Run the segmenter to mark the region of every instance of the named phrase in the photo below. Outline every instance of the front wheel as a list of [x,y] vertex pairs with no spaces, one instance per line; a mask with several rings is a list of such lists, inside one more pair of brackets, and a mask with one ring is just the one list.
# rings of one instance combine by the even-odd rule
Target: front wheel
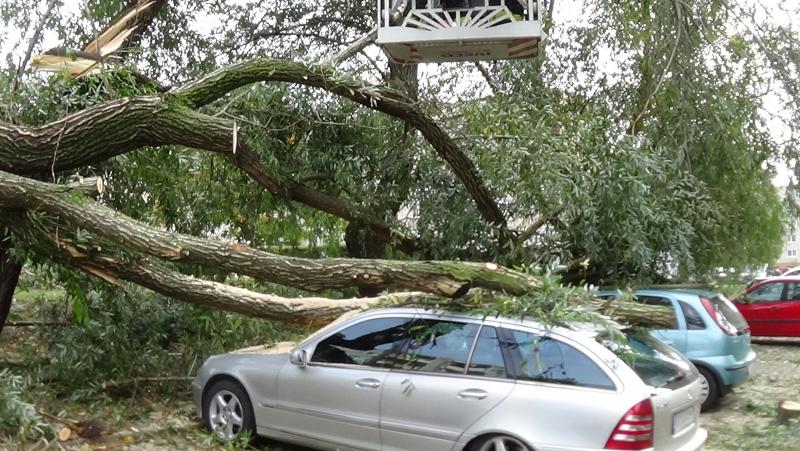
[[703,400],[701,407],[701,412],[705,412],[715,406],[720,396],[720,390],[715,375],[710,371],[703,367],[698,366],[697,368],[700,374],[701,390],[701,397]]
[[213,384],[206,393],[203,404],[203,418],[206,425],[215,435],[224,441],[231,441],[246,434],[252,437],[255,431],[255,421],[251,402],[243,388],[237,383],[230,379],[224,379]]
[[469,449],[469,451],[531,451],[529,447],[516,438],[504,435],[492,435],[484,438],[474,443]]

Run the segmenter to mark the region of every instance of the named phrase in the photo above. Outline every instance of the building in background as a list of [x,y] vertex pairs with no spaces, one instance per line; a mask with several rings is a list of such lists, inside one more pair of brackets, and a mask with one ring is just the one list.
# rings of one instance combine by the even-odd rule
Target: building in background
[[781,254],[774,266],[784,270],[791,267],[800,266],[800,220],[795,219],[787,230]]

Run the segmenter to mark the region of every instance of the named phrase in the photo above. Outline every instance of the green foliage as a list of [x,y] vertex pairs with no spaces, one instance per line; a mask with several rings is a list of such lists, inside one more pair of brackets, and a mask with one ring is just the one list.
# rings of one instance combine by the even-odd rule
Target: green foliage
[[14,374],[7,369],[1,369],[0,374],[0,443],[7,441],[23,441],[36,438],[45,434],[48,429],[47,425],[37,413],[35,408],[28,400],[30,394],[26,392],[28,385],[22,376]]
[[85,304],[87,319],[81,322],[72,321],[72,315],[64,317],[63,307],[56,303],[47,303],[39,305],[39,318],[50,321],[66,321],[64,326],[39,329],[36,344],[27,349],[28,358],[34,364],[38,379],[77,397],[92,396],[103,382],[140,377],[169,376],[190,376],[208,356],[256,344],[263,344],[296,338],[298,331],[265,321],[246,318],[242,316],[199,308],[165,299],[142,290],[122,292],[101,287],[87,289]]

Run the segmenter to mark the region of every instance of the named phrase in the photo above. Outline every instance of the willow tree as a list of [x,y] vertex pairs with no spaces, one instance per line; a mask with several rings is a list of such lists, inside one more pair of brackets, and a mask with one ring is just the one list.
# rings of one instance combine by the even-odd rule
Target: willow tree
[[[777,96],[791,100],[796,59],[785,39],[797,41],[796,32],[779,24],[755,31],[739,24],[759,7],[725,1],[694,5],[664,0],[624,3],[586,0],[587,23],[571,23],[551,1],[544,12],[549,37],[535,61],[412,67],[392,65],[369,40],[375,2],[186,2],[158,2],[159,13],[128,42],[120,59],[94,74],[73,78],[63,74],[50,77],[24,70],[30,56],[12,52],[0,81],[4,122],[0,124],[0,205],[4,222],[2,300],[9,305],[20,263],[11,253],[37,262],[50,261],[114,284],[134,283],[181,300],[290,321],[321,322],[348,310],[405,299],[462,297],[475,287],[519,299],[540,289],[539,278],[504,268],[565,267],[567,280],[609,281],[661,277],[672,268],[689,275],[733,260],[742,264],[768,261],[780,247],[780,200],[769,184],[772,163],[790,155],[794,141],[778,142],[766,130],[761,89],[766,82],[787,80]],[[121,11],[119,2],[97,0],[76,11],[56,3],[18,2],[1,6],[6,30],[31,30],[18,36],[0,31],[3,44],[42,53],[41,35],[57,34],[61,47],[82,49]],[[224,279],[234,274],[328,296],[288,298],[227,286]],[[102,176],[106,189],[92,197],[66,183],[74,177]],[[619,307],[616,314],[635,320],[635,312]],[[599,58],[596,49],[607,49],[613,57]]]

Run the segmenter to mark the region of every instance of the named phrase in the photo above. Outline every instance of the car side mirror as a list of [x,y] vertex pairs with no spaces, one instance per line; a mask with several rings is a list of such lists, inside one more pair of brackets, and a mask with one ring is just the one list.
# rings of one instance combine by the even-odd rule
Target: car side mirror
[[301,368],[307,367],[308,356],[308,352],[304,349],[296,348],[291,351],[289,355],[289,359],[292,364]]

